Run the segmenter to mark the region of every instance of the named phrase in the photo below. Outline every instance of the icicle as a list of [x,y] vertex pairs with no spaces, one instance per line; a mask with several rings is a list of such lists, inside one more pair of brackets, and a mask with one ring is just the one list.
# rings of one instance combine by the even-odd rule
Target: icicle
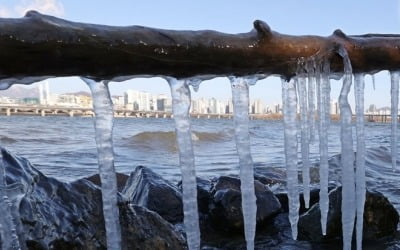
[[364,74],[356,74],[354,87],[356,107],[356,127],[357,143],[356,166],[356,226],[357,246],[357,250],[362,250],[363,225],[363,219],[365,199],[366,194],[365,173],[365,147],[364,124]]
[[354,227],[356,204],[355,190],[354,167],[354,158],[352,134],[352,126],[351,122],[352,116],[351,108],[348,102],[348,96],[352,82],[352,72],[351,63],[346,50],[341,48],[338,53],[343,57],[344,69],[343,84],[340,95],[339,100],[341,123],[341,154],[342,176],[342,220],[343,242],[343,250],[351,250],[352,235]]
[[309,124],[307,108],[308,105],[307,100],[308,97],[307,93],[306,80],[303,76],[299,75],[296,80],[297,80],[298,92],[300,108],[301,122],[301,144],[302,166],[302,178],[304,190],[303,191],[303,195],[306,209],[309,207],[310,191],[310,175],[309,170],[310,166],[309,153]]
[[171,90],[173,114],[176,127],[176,136],[179,152],[179,158],[182,175],[182,189],[183,197],[184,219],[185,228],[189,250],[200,249],[200,236],[199,221],[197,199],[197,189],[195,167],[191,128],[189,112],[191,103],[191,98],[189,86],[194,81],[188,80],[178,80],[174,78],[165,78],[168,80]]
[[89,87],[91,91],[93,99],[93,106],[95,114],[95,133],[98,155],[98,160],[101,183],[103,206],[103,211],[105,223],[107,243],[107,249],[121,249],[121,233],[119,219],[119,212],[117,202],[117,186],[115,169],[114,164],[114,157],[112,137],[113,123],[113,106],[108,87],[108,82],[99,82],[86,78],[81,78]]
[[189,84],[190,84],[195,92],[198,92],[200,85],[202,81],[201,79],[194,78],[192,79],[191,79]]
[[[312,144],[315,140],[315,92],[315,76],[309,74],[308,79],[308,120],[309,126],[308,124],[309,130],[309,140]],[[311,74],[314,74],[314,70],[313,73]]]
[[329,168],[328,159],[328,129],[330,121],[330,82],[329,78],[330,70],[330,66],[328,62],[324,62],[322,66],[322,72],[320,71],[320,67],[317,67],[316,74],[317,88],[318,110],[319,121],[318,125],[319,135],[319,141],[320,163],[319,171],[320,179],[320,194],[319,192],[320,200],[321,224],[322,234],[326,236],[326,231],[327,217],[329,208],[328,187]]
[[376,79],[374,74],[371,74],[372,83],[373,87],[373,90],[376,90]]
[[232,97],[234,114],[235,132],[236,145],[239,158],[242,199],[242,207],[244,222],[245,236],[248,250],[254,249],[254,240],[256,228],[256,216],[257,210],[254,186],[254,177],[253,162],[250,149],[249,128],[249,85],[253,84],[257,81],[257,77],[250,78],[240,77],[231,77]]
[[399,85],[400,71],[396,71],[394,72],[390,72],[391,80],[391,151],[392,165],[393,171],[395,171],[397,167],[396,160],[397,162],[397,135],[398,113],[399,91]]
[[298,232],[297,227],[299,215],[299,202],[298,181],[297,158],[297,132],[296,117],[297,101],[295,85],[293,79],[289,82],[282,79],[282,95],[284,126],[284,137],[285,153],[287,173],[287,184],[289,204],[289,219],[291,226],[293,239],[297,239],[297,234]]

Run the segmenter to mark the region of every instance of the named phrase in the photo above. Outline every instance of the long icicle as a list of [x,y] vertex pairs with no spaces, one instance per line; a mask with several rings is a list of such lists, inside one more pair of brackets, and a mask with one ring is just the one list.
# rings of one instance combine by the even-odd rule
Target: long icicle
[[300,108],[301,120],[301,145],[302,167],[303,195],[306,209],[309,207],[310,193],[310,167],[309,150],[310,139],[309,132],[310,134],[309,127],[308,106],[307,99],[308,99],[306,82],[306,78],[301,75],[297,75],[298,88],[298,92]]
[[312,144],[315,140],[315,74],[314,69],[308,76],[308,112],[309,132],[309,140]]
[[392,72],[390,72],[391,80],[391,155],[392,165],[393,171],[395,171],[397,167],[397,134],[398,118],[398,114],[399,92],[399,84],[400,72],[396,71]]
[[330,111],[329,107],[330,103],[330,97],[329,62],[325,61],[322,65],[322,73],[320,67],[317,67],[316,72],[317,87],[318,105],[318,111],[319,121],[318,125],[319,135],[319,141],[320,163],[319,171],[320,179],[320,190],[319,194],[320,200],[321,224],[322,234],[326,235],[327,216],[329,208],[328,185],[329,172],[328,153],[328,129],[330,122]]
[[249,126],[249,86],[257,81],[257,77],[248,78],[242,77],[230,77],[232,92],[232,96],[234,117],[236,146],[239,158],[241,184],[242,202],[242,208],[244,221],[245,237],[247,246],[247,250],[251,250],[254,249],[254,242],[256,227],[256,215],[257,211],[256,200],[254,185],[254,175],[253,162],[250,149]]
[[195,165],[192,138],[191,125],[189,113],[191,102],[191,95],[189,87],[191,79],[179,80],[169,77],[166,78],[169,83],[171,91],[173,114],[175,122],[176,137],[179,154],[179,160],[182,176],[183,210],[184,208],[184,222],[188,246],[189,250],[196,250],[200,249],[200,237],[199,220],[197,198],[197,187]]
[[299,216],[299,203],[298,180],[297,157],[297,129],[296,118],[297,104],[296,89],[294,79],[288,82],[282,78],[282,95],[284,126],[284,136],[285,154],[287,173],[287,183],[289,206],[289,220],[291,225],[292,235],[292,239],[297,239],[298,230],[297,227]]
[[354,228],[354,224],[356,208],[355,186],[354,171],[354,154],[353,150],[352,127],[351,121],[352,117],[351,108],[348,101],[348,96],[352,83],[352,72],[351,63],[346,50],[342,47],[339,52],[343,59],[344,67],[343,85],[341,90],[339,99],[341,128],[341,154],[342,176],[342,205],[341,203],[342,216],[343,250],[351,250],[352,237]]
[[356,226],[357,246],[357,250],[362,250],[363,225],[363,219],[365,199],[366,194],[365,171],[365,143],[364,120],[364,89],[365,83],[364,78],[364,74],[355,74],[354,78],[355,80],[354,86],[356,110],[356,127],[357,143],[356,166]]
[[108,81],[99,82],[86,78],[81,78],[89,87],[91,91],[93,99],[93,106],[95,114],[95,133],[98,155],[98,160],[101,183],[103,206],[103,210],[107,241],[107,249],[121,249],[121,232],[119,220],[119,213],[117,195],[117,183],[114,162],[114,154],[112,137],[113,125],[113,106],[108,87]]

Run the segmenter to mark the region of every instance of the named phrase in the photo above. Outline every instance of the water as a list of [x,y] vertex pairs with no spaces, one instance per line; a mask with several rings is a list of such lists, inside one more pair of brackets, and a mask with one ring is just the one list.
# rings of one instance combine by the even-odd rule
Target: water
[[[46,175],[54,177],[64,181],[71,181],[98,173],[97,162],[97,155],[92,118],[78,117],[58,117],[0,116],[2,127],[0,131],[0,143],[11,151],[27,158]],[[156,172],[176,184],[180,179],[180,171],[174,134],[175,126],[173,119],[116,118],[114,122],[114,146],[116,171],[129,174],[137,165],[143,165],[151,168]],[[222,175],[238,175],[239,171],[236,148],[234,138],[234,126],[232,120],[222,120],[192,119],[192,135],[194,148],[197,176],[204,178],[209,178]],[[366,170],[367,188],[381,192],[388,198],[400,212],[400,172],[393,173],[390,154],[391,128],[390,123],[372,123],[366,122],[365,128],[366,154]],[[285,170],[283,127],[283,121],[278,121],[249,120],[251,150],[256,172],[284,174]],[[338,122],[332,122],[328,131],[329,157],[340,153],[340,127]],[[310,160],[314,164],[319,162],[318,142],[310,145]],[[329,179],[331,183],[340,181],[341,168],[331,168]],[[318,174],[311,174],[311,184],[314,188],[319,186],[319,179]],[[353,136],[356,141],[355,123],[353,124]],[[317,168],[312,168],[311,173],[318,172]],[[286,189],[283,184],[280,189]]]

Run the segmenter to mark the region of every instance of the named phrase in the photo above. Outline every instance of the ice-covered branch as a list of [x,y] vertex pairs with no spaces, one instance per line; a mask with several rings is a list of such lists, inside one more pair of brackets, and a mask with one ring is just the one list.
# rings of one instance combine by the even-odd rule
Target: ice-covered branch
[[238,76],[259,73],[280,75],[287,78],[294,76],[300,59],[329,60],[332,73],[343,73],[343,63],[340,56],[336,53],[338,46],[347,50],[353,69],[353,73],[400,69],[400,36],[372,34],[357,36],[348,36],[338,30],[328,37],[312,36],[291,36],[272,31],[266,23],[258,20],[254,22],[254,29],[247,33],[235,34],[227,34],[209,30],[197,31],[185,31],[165,30],[136,26],[118,27],[72,22],[31,11],[22,18],[0,18],[0,78],[5,82],[12,79],[25,79],[23,83],[29,83],[29,79],[59,76],[89,76],[97,80],[109,80],[124,76],[137,75],[161,75],[181,78],[199,75],[213,75],[217,76],[232,75]]

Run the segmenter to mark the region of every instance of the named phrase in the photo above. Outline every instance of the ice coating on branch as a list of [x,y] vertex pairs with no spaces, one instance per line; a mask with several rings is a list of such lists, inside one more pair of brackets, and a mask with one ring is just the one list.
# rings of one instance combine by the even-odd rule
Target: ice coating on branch
[[287,185],[289,205],[289,220],[291,225],[292,235],[293,239],[297,239],[298,230],[297,227],[299,216],[299,209],[300,205],[299,203],[298,180],[297,157],[297,127],[296,120],[297,102],[295,82],[292,80],[288,82],[282,79],[282,97],[284,125],[284,141],[287,178]]
[[328,130],[330,122],[330,91],[329,68],[329,62],[324,62],[322,66],[322,72],[318,66],[316,73],[317,94],[318,104],[318,112],[319,120],[318,118],[319,141],[320,164],[319,168],[320,182],[320,190],[319,194],[320,200],[321,224],[322,234],[326,236],[326,231],[327,217],[329,208],[328,187],[329,168],[328,159]]
[[398,117],[398,113],[399,91],[399,87],[400,71],[392,71],[394,72],[390,72],[391,82],[391,149],[392,167],[394,171],[396,170],[397,166],[396,162],[397,160],[397,133]]
[[363,226],[363,221],[365,198],[366,194],[365,171],[365,143],[364,120],[364,89],[365,83],[363,74],[355,74],[354,79],[355,79],[354,88],[355,97],[356,121],[357,148],[356,159],[356,224],[357,250],[362,250]]
[[236,146],[239,158],[242,201],[242,207],[244,222],[245,237],[248,250],[254,249],[254,242],[256,227],[256,215],[257,211],[256,200],[254,185],[254,176],[253,161],[250,148],[249,127],[249,85],[254,83],[259,79],[256,77],[230,77],[232,92],[232,97],[234,114],[235,134]]
[[184,220],[187,242],[189,250],[196,250],[200,249],[200,237],[199,220],[197,198],[197,188],[196,179],[195,164],[192,140],[191,125],[189,112],[191,103],[191,95],[189,85],[192,81],[190,79],[180,80],[168,77],[167,79],[169,83],[171,91],[173,115],[175,122],[176,138],[179,151],[179,160],[182,176],[182,187],[184,216]]
[[354,226],[356,207],[355,185],[354,170],[354,154],[353,150],[352,127],[351,121],[352,117],[351,108],[348,101],[348,96],[352,83],[352,70],[350,60],[346,51],[343,49],[338,52],[343,57],[344,69],[345,73],[343,77],[343,83],[339,98],[341,133],[341,154],[342,176],[342,205],[341,203],[342,216],[343,250],[351,250],[352,237]]
[[94,123],[95,127],[95,136],[98,154],[98,161],[101,183],[103,206],[103,212],[105,223],[107,243],[107,249],[121,249],[121,232],[119,220],[119,211],[117,203],[117,184],[114,163],[114,154],[112,137],[113,129],[113,107],[111,98],[108,87],[108,82],[105,81],[97,82],[91,79],[85,78],[80,78],[88,85],[91,91],[93,99],[93,106],[95,114],[95,119]]
[[307,110],[308,106],[307,100],[308,98],[306,82],[306,78],[300,74],[296,79],[297,83],[297,87],[299,99],[301,124],[301,146],[302,168],[303,194],[306,209],[309,207],[310,191],[310,175],[309,171],[310,167],[309,150],[309,142],[310,144],[309,135],[309,119]]

